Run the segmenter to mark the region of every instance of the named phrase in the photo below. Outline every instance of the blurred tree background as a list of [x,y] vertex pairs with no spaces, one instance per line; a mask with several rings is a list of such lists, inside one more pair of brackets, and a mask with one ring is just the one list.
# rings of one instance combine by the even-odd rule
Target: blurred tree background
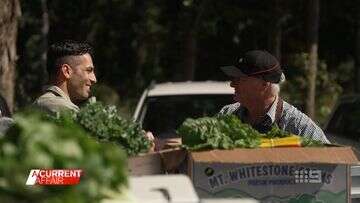
[[[70,1],[52,0],[20,0],[21,14],[18,24],[16,79],[14,110],[30,104],[39,94],[47,78],[45,67],[47,45],[65,39],[70,39],[88,42],[94,46],[95,52],[94,60],[98,81],[95,94],[123,107],[123,111],[129,115],[142,91],[153,79],[157,82],[195,80],[224,80],[228,79],[219,71],[219,66],[232,64],[246,51],[252,49],[267,49],[280,59],[288,81],[283,85],[282,94],[285,99],[321,122],[328,114],[340,94],[350,94],[360,91],[360,4],[354,0],[343,1],[281,0],[244,0],[240,1],[232,0],[146,0],[74,0]],[[0,30],[5,29],[0,23]]]

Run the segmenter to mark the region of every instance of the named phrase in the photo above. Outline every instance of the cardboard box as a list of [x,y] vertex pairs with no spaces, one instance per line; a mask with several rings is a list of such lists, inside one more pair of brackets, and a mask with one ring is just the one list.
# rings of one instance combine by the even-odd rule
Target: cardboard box
[[178,148],[168,149],[157,152],[145,154],[128,158],[128,164],[130,175],[134,176],[149,175],[161,174],[170,173],[176,173],[177,168],[180,162],[184,162],[186,155],[186,150]]
[[270,148],[248,149],[220,150],[216,150],[201,152],[189,152],[189,174],[193,182],[195,188],[200,198],[248,197],[257,199],[263,202],[297,202],[301,203],[310,202],[324,202],[329,203],[334,202],[339,203],[344,202],[350,202],[350,164],[358,164],[359,160],[357,156],[350,147],[294,148]]
[[165,173],[162,164],[161,157],[160,153],[156,152],[157,153],[153,153],[143,154],[138,156],[130,157],[128,160],[128,162],[129,174],[133,176],[148,175],[161,174]]

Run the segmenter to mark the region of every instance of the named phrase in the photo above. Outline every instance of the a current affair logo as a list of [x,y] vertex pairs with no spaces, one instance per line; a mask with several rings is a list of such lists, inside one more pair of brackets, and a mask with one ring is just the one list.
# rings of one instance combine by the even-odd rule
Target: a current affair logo
[[322,183],[322,175],[321,170],[303,169],[301,170],[296,170],[295,173],[295,182],[298,183]]
[[27,181],[26,180],[26,185],[75,185],[79,183],[80,182],[80,178],[82,174],[82,170],[80,169],[32,169],[29,174]]

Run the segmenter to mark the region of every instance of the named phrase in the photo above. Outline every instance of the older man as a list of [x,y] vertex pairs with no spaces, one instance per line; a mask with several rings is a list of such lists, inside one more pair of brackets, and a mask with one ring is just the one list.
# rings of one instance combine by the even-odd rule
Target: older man
[[92,49],[89,44],[70,41],[64,41],[62,42],[51,45],[48,52],[48,64],[47,68],[50,80],[49,85],[44,94],[39,97],[34,103],[35,105],[48,112],[53,113],[63,110],[69,110],[78,111],[79,107],[76,105],[90,97],[90,89],[93,84],[96,83],[96,77],[94,71],[94,67],[92,59]]
[[244,122],[249,124],[260,132],[264,133],[270,130],[275,123],[280,128],[288,132],[323,142],[324,143],[330,143],[323,132],[310,118],[290,104],[280,98],[279,95],[280,90],[279,83],[285,80],[285,76],[277,59],[268,52],[260,50],[254,50],[245,53],[244,57],[239,60],[236,65],[221,67],[224,73],[232,78],[230,85],[235,90],[234,99],[237,102],[226,106],[221,109],[220,114],[235,114]]

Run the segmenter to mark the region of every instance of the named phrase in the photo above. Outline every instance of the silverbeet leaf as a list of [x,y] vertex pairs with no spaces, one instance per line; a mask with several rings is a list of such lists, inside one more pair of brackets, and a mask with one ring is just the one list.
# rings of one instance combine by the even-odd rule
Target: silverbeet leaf
[[[182,142],[185,147],[191,150],[220,149],[245,148],[257,148],[261,143],[261,138],[282,138],[291,136],[291,134],[280,129],[279,129],[277,125],[273,125],[271,130],[265,134],[260,133],[249,125],[241,122],[235,115],[222,115],[217,117],[206,117],[195,119],[186,119],[180,127],[178,128],[177,133],[182,136]],[[302,147],[315,146],[323,146],[323,144],[319,141],[314,140],[302,137]]]
[[252,128],[247,124],[242,123],[236,116],[232,115],[224,115],[226,116],[212,117],[205,117],[197,119],[186,119],[176,132],[182,136],[182,141],[185,147],[189,148],[190,150],[213,149],[230,149],[238,147],[249,148],[254,148],[259,146],[261,134]]

